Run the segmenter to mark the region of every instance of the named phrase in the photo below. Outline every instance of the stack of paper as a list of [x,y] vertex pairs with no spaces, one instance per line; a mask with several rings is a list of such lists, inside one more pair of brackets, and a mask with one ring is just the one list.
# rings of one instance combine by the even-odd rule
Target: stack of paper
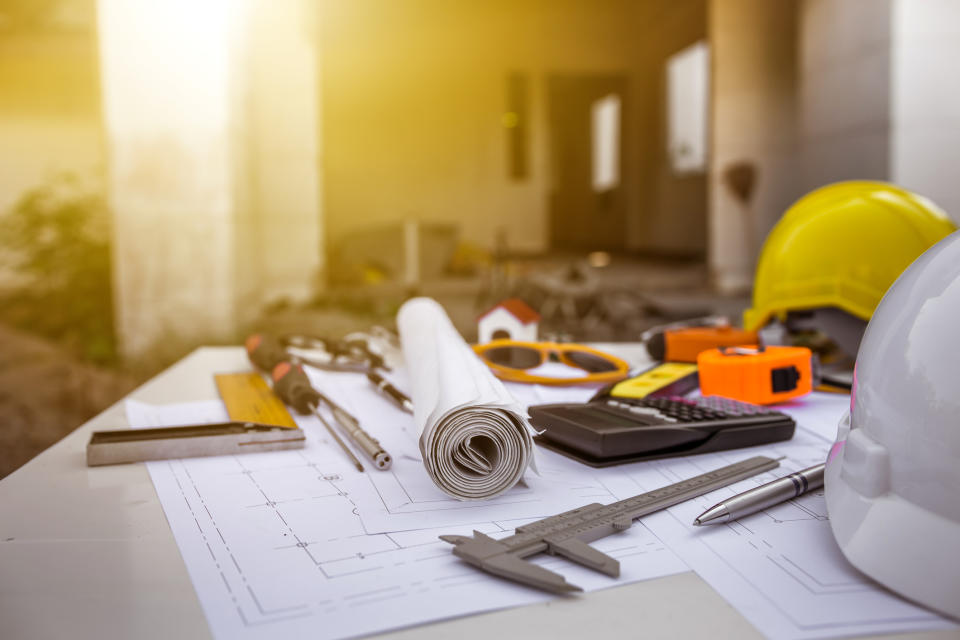
[[533,459],[532,429],[527,421],[525,411],[473,352],[455,329],[441,306],[430,298],[417,298],[407,302],[401,307],[397,320],[405,360],[408,371],[420,448],[426,470],[437,486],[449,495],[462,500],[481,500],[499,495],[516,485]]

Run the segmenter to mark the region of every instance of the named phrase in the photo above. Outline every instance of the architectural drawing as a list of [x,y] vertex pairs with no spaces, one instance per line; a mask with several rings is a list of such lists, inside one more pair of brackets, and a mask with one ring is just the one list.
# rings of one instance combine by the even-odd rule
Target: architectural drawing
[[[552,596],[489,576],[457,560],[437,535],[482,532],[495,538],[510,535],[515,527],[541,518],[540,513],[524,517],[477,515],[477,503],[430,502],[430,488],[397,466],[397,476],[380,472],[358,473],[324,440],[325,432],[310,418],[298,421],[309,437],[306,450],[149,463],[149,470],[215,638],[310,637],[343,638],[484,611],[544,601]],[[806,638],[951,627],[951,623],[890,594],[865,579],[846,563],[833,541],[820,493],[813,493],[729,524],[695,528],[689,524],[703,509],[730,495],[822,460],[833,438],[821,418],[835,421],[843,407],[837,399],[814,396],[808,404],[788,409],[799,421],[793,440],[768,446],[592,470],[545,451],[537,452],[545,483],[561,481],[581,492],[572,502],[612,502],[756,455],[785,456],[780,468],[640,519],[628,530],[593,544],[621,562],[621,578],[613,579],[553,556],[535,559],[588,591],[694,569],[769,638]],[[221,420],[222,408],[217,402],[163,407],[127,403],[132,425]],[[533,510],[546,509],[551,499],[534,482],[516,489],[515,497],[543,499]],[[366,523],[400,521],[413,515],[420,527],[371,532]]]
[[[148,463],[150,472],[215,637],[226,638],[301,637],[339,638],[364,634],[455,616],[543,601],[550,596],[481,574],[453,557],[438,535],[479,530],[492,536],[508,535],[514,528],[536,518],[482,522],[456,527],[427,528],[367,535],[347,478],[357,472],[330,447],[322,444],[322,428],[304,420],[311,442],[307,450]],[[563,568],[588,590],[685,571],[685,565],[643,526],[596,545],[620,561],[623,569],[620,581],[585,570],[582,574]],[[162,408],[141,405],[127,408],[134,424],[184,422],[186,415],[176,407]],[[216,408],[194,403],[187,412],[213,419]],[[544,558],[544,567],[557,562],[557,558]]]
[[[833,439],[827,435],[833,426],[812,424],[818,417],[797,412],[798,428],[793,440],[766,446],[633,466],[626,472],[639,487],[655,486],[724,463],[732,462],[751,452],[784,457],[780,468],[673,507],[665,513],[653,514],[643,522],[693,569],[770,638],[813,638],[951,627],[951,623],[884,590],[858,572],[843,557],[831,533],[822,489],[729,523],[695,528],[691,522],[705,509],[737,493],[823,461]],[[835,423],[849,398],[815,397],[809,401],[835,406],[835,410],[826,412]]]

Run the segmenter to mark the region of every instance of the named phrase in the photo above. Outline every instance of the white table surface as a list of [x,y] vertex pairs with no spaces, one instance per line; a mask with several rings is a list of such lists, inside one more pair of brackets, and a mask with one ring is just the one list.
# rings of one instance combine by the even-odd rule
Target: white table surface
[[[85,467],[85,447],[92,430],[124,427],[127,422],[120,402],[82,426],[0,482],[0,639],[210,638],[209,628],[147,471],[142,463],[94,468]],[[709,636],[713,639],[760,637],[758,632],[695,573],[689,572],[569,598],[425,625],[379,636],[397,639],[488,639],[499,636],[533,638],[592,638],[600,629],[605,638],[632,637],[681,638]],[[242,371],[248,367],[241,347],[205,347],[196,351],[134,391],[130,397],[150,403],[174,403],[217,398],[213,373]],[[894,637],[957,638],[960,632],[948,631]]]

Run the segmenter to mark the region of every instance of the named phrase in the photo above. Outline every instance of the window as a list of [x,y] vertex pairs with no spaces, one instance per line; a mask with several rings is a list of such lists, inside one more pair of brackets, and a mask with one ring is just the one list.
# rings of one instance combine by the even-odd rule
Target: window
[[709,90],[709,49],[706,41],[700,41],[669,57],[666,62],[667,82],[667,151],[673,173],[705,173],[707,166]]
[[592,183],[593,190],[599,194],[619,187],[620,167],[620,125],[621,101],[619,95],[611,94],[595,101],[591,108]]

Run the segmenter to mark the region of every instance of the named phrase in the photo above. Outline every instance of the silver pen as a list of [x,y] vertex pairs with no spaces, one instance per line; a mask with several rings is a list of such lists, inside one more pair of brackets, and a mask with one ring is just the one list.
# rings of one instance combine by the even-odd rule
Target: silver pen
[[403,393],[382,376],[374,371],[368,371],[366,375],[369,381],[375,386],[377,390],[388,398],[405,411],[412,414],[413,412],[413,406],[410,398]]
[[766,508],[786,501],[810,491],[823,486],[825,464],[821,463],[812,467],[795,472],[739,494],[715,505],[705,511],[692,522],[697,526],[709,524],[721,524],[762,510]]

